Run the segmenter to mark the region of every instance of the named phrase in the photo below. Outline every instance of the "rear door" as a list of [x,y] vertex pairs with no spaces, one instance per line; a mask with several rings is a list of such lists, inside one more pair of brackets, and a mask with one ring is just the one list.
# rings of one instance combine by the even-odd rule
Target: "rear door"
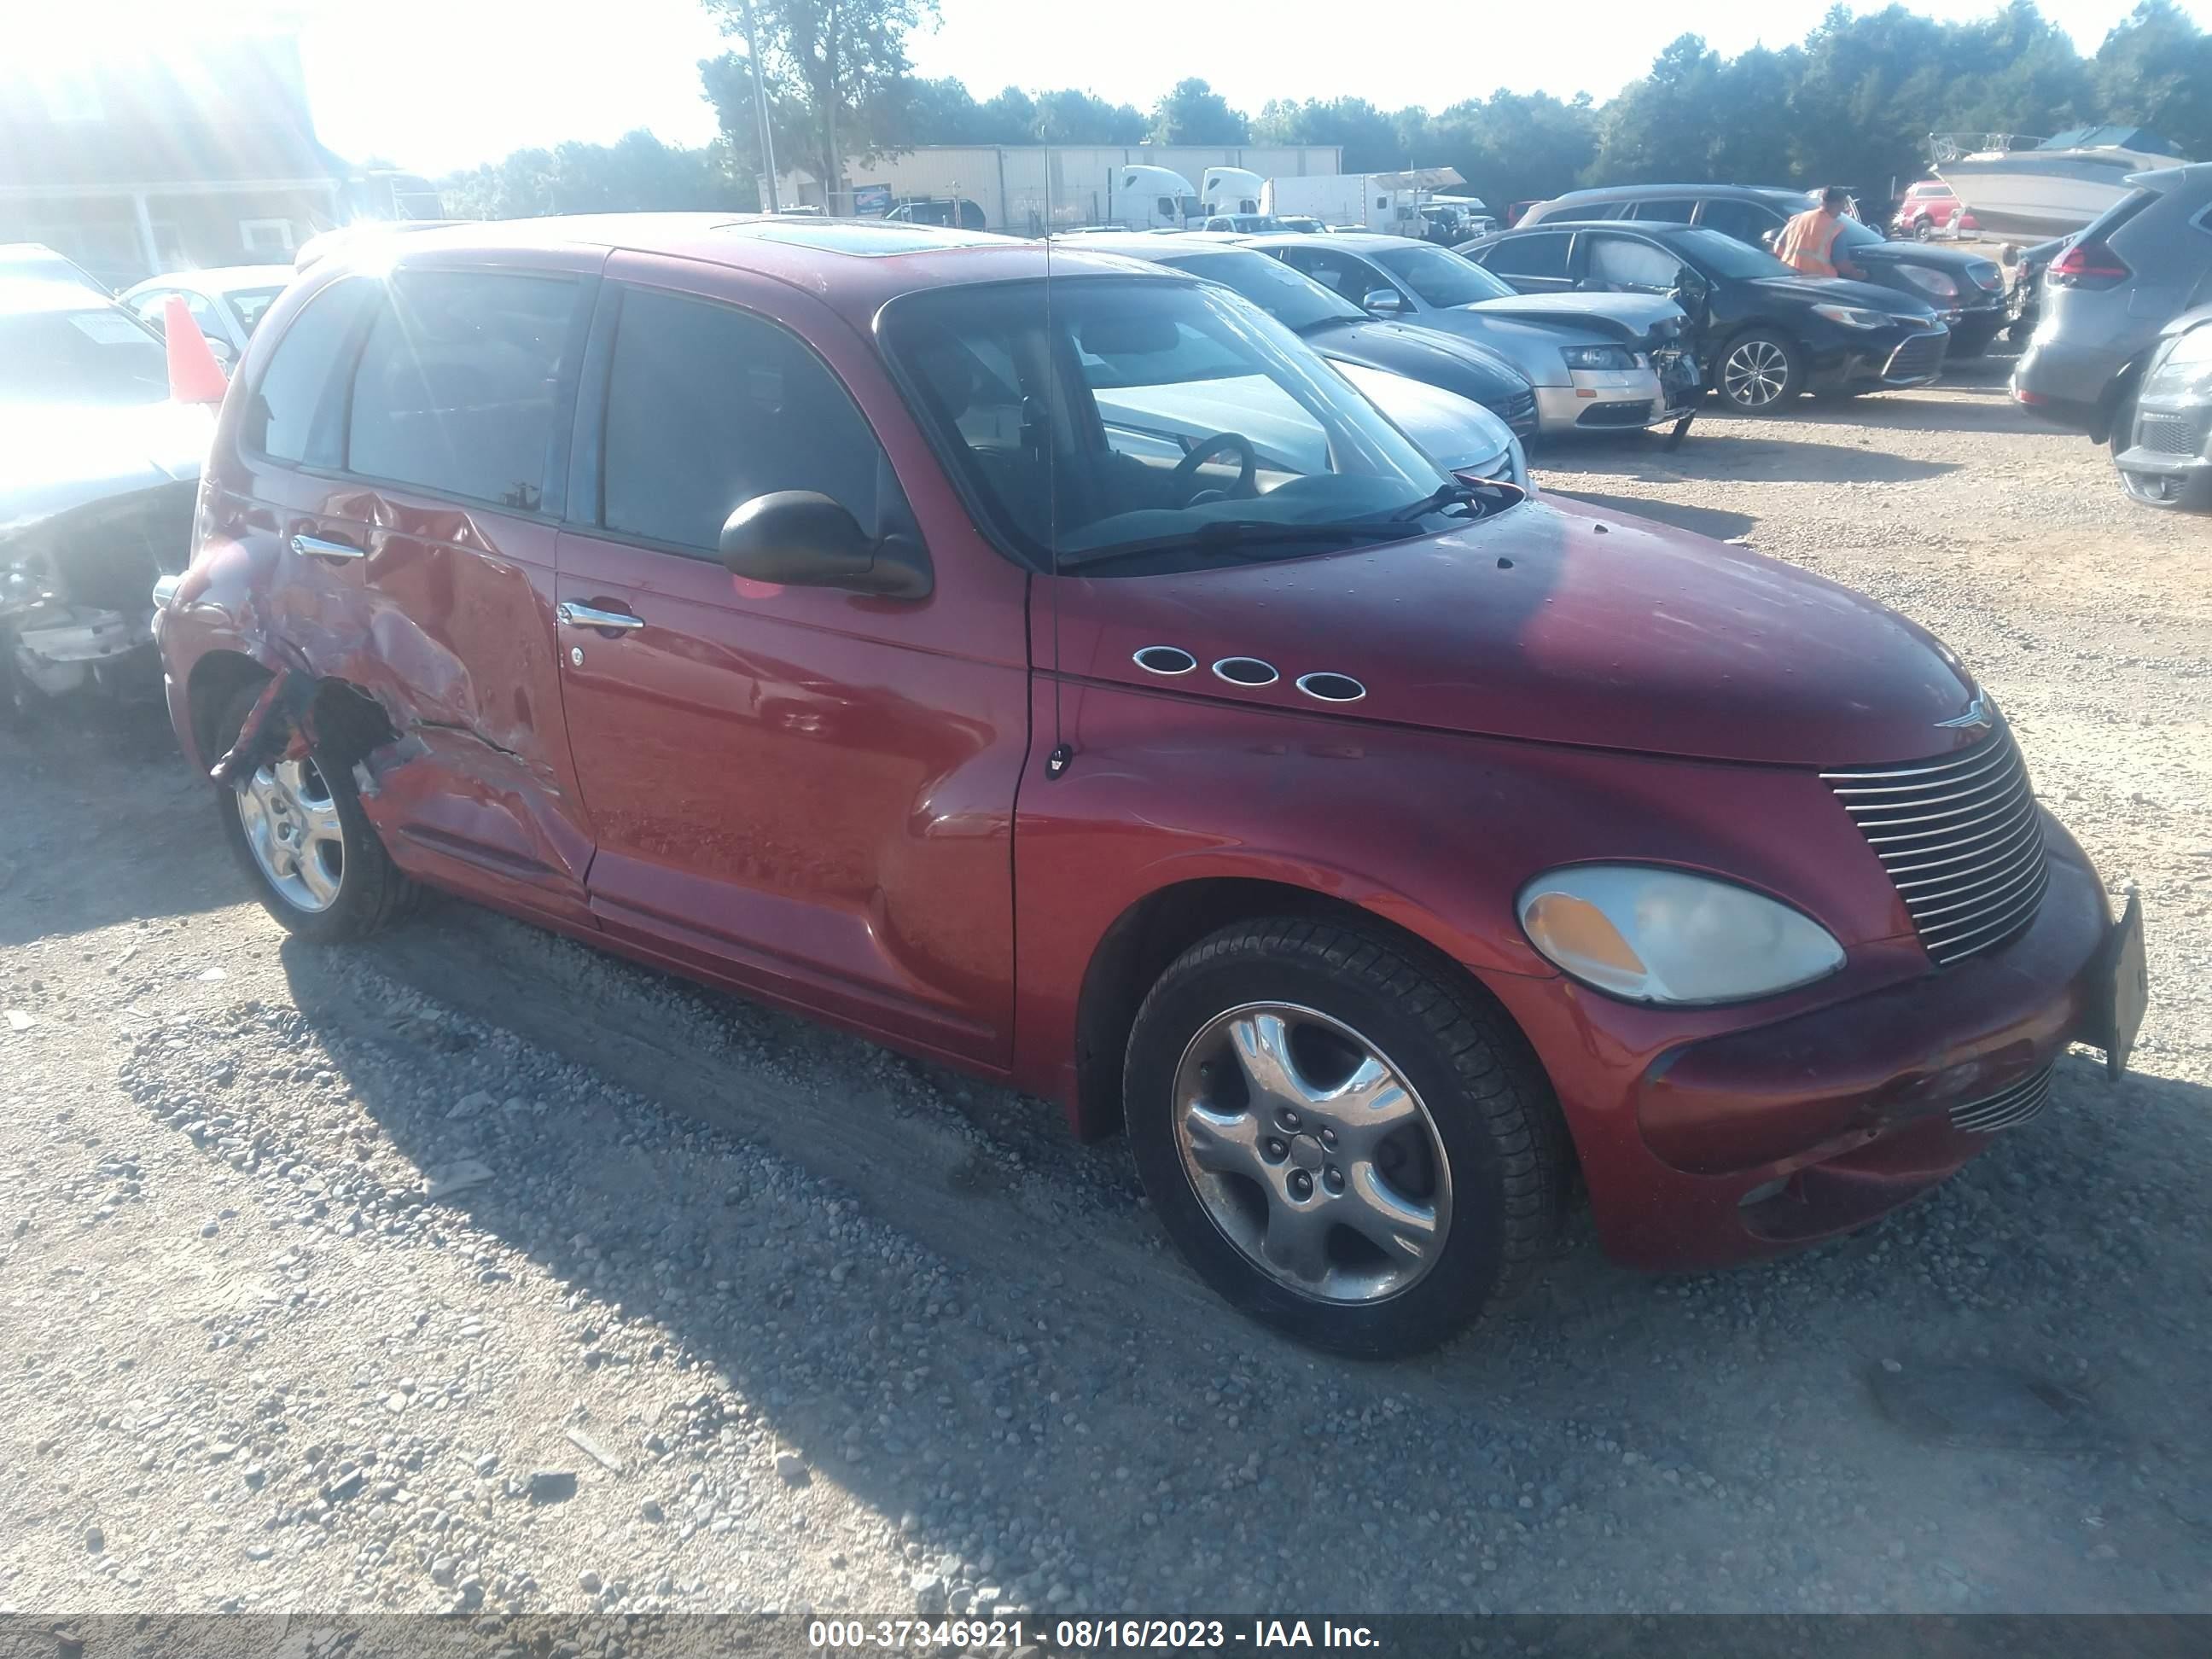
[[[1005,1066],[1012,1053],[1012,811],[1028,740],[1026,577],[983,544],[951,493],[871,347],[830,308],[787,285],[645,255],[616,255],[598,322],[578,441],[579,493],[560,544],[563,701],[580,778],[599,840],[589,900],[605,929],[683,967],[713,973],[764,997],[960,1060]],[[715,544],[727,514],[754,496],[788,489],[829,495],[874,534],[910,536],[928,549],[935,587],[920,600],[740,580],[723,568]]]
[[401,866],[558,921],[589,924],[582,884],[592,850],[562,720],[552,616],[556,528],[565,477],[570,409],[599,256],[576,252],[495,270],[412,267],[348,284],[365,292],[336,407],[319,411],[319,510],[288,538],[286,555],[318,597],[286,629],[315,656],[317,672],[357,684],[375,697],[400,736],[362,805]]
[[1571,232],[1535,230],[1509,236],[1479,252],[1474,257],[1488,270],[1522,294],[1565,293],[1574,286],[1569,266]]

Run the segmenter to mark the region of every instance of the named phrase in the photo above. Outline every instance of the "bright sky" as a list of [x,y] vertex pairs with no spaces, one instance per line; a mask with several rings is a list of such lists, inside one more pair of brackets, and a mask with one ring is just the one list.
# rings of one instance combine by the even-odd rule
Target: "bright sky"
[[[1270,97],[1364,96],[1387,108],[1418,102],[1435,108],[1499,88],[1607,96],[1639,73],[1674,35],[1694,29],[1723,53],[1799,40],[1826,9],[1827,0],[1699,0],[1678,7],[1642,0],[1587,0],[1562,10],[1521,3],[1473,6],[1465,0],[1401,0],[1384,15],[1313,0],[1108,0],[1080,8],[1051,0],[1051,27],[1038,0],[941,0],[944,21],[910,45],[919,73],[958,76],[985,98],[1009,82],[1033,88],[1073,85],[1145,108],[1177,77],[1200,72],[1236,106],[1254,112]],[[327,145],[356,160],[374,153],[433,174],[568,137],[603,143],[641,125],[674,143],[702,143],[716,129],[700,93],[696,61],[724,47],[714,22],[696,0],[213,0],[184,10],[138,0],[75,9],[34,0],[0,0],[0,29],[28,58],[94,50],[142,5],[151,15],[134,28],[298,26],[319,133]],[[2133,0],[2041,0],[2043,9],[2090,52]],[[1916,9],[1951,18],[1994,10],[1994,0],[1920,0]],[[2183,0],[2200,22],[2212,23],[2212,0]],[[1205,38],[1186,51],[1174,43],[1193,31]]]

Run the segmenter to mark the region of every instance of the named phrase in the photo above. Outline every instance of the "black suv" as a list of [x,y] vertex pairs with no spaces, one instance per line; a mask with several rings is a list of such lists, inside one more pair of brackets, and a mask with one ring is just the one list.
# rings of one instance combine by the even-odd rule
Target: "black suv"
[[1757,416],[1783,412],[1805,391],[1840,396],[1927,385],[1940,374],[1950,337],[1931,307],[1892,290],[1845,280],[1802,277],[1772,256],[1708,228],[1642,221],[1582,223],[1548,219],[1463,243],[1457,250],[1524,293],[1620,292],[1657,295],[1674,299],[1688,316],[1705,379],[1734,412]]
[[[2003,270],[1996,262],[1968,251],[1887,239],[1856,219],[1846,219],[1836,245],[1837,257],[1861,270],[1863,281],[1924,302],[1945,322],[1952,335],[1951,356],[1978,357],[2007,324],[2010,314]],[[1754,247],[1767,248],[1790,217],[1817,204],[1814,193],[1792,188],[1716,185],[1650,185],[1573,191],[1531,207],[1516,226],[1523,228],[1540,222],[1614,221],[1694,224],[1715,230]]]

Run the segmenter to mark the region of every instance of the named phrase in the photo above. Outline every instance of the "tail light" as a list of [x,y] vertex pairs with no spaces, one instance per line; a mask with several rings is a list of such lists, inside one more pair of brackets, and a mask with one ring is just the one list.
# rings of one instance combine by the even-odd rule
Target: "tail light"
[[2112,289],[2134,274],[2130,268],[2106,242],[2086,240],[2067,246],[2050,264],[2044,277],[2047,283],[2059,287],[2096,290]]

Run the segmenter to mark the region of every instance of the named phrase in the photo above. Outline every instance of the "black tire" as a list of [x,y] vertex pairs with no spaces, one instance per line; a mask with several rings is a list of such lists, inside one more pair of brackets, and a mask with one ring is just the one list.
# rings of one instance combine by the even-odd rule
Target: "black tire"
[[[1192,945],[1169,967],[1146,999],[1134,1022],[1125,1064],[1126,1113],[1134,1161],[1146,1191],[1184,1258],[1212,1288],[1243,1312],[1310,1346],[1357,1356],[1383,1357],[1427,1350],[1472,1323],[1489,1306],[1521,1291],[1558,1239],[1570,1165],[1565,1130],[1549,1082],[1520,1031],[1479,989],[1397,941],[1354,927],[1291,916],[1240,921]],[[1215,1220],[1187,1169],[1177,1132],[1177,1079],[1194,1041],[1220,1016],[1258,1002],[1312,1009],[1363,1037],[1411,1087],[1446,1160],[1449,1215],[1431,1265],[1402,1290],[1368,1302],[1334,1301],[1301,1291],[1261,1269]]]
[[[239,800],[243,787],[214,784],[217,814],[225,839],[264,908],[279,924],[301,938],[328,945],[368,938],[416,903],[422,890],[393,865],[361,806],[349,768],[334,763],[315,769],[337,816],[343,836],[343,860],[336,896],[325,909],[307,909],[286,897],[262,867],[249,843]],[[236,689],[224,705],[216,724],[215,755],[228,751],[267,683],[255,681]]]
[[[1733,414],[1763,417],[1784,412],[1793,406],[1807,384],[1802,350],[1796,341],[1771,329],[1754,326],[1729,339],[1717,356],[1711,381],[1725,410]],[[1731,388],[1730,376],[1743,370],[1739,388]],[[1747,402],[1739,390],[1753,398]]]

